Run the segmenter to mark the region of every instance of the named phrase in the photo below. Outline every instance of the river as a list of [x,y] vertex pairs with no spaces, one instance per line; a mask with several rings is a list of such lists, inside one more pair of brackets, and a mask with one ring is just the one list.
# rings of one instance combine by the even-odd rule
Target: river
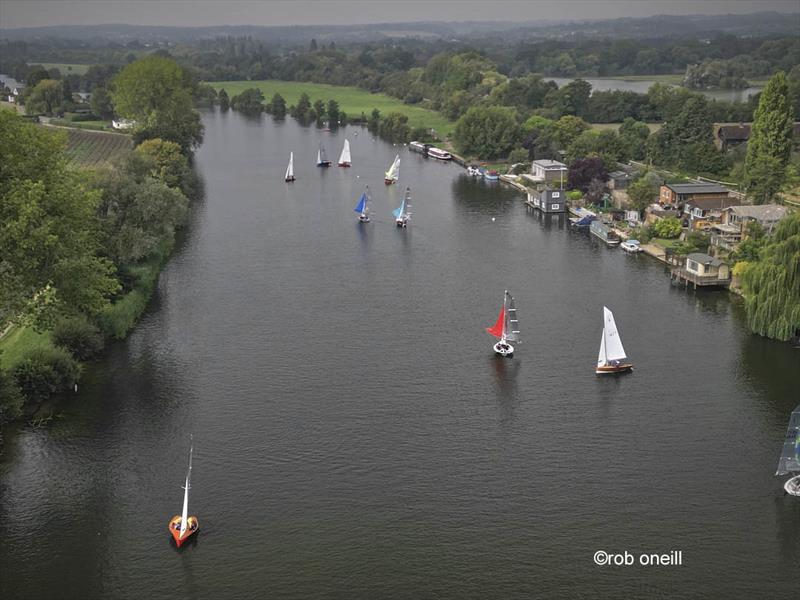
[[[350,128],[329,134],[288,121],[206,112],[206,138],[196,157],[206,190],[138,328],[88,369],[78,393],[50,425],[10,432],[0,464],[0,598],[45,598],[392,598],[673,597],[787,597],[797,590],[800,557],[800,501],[782,495],[782,479],[773,477],[790,413],[798,401],[799,350],[746,333],[741,305],[723,292],[690,292],[671,286],[661,266],[645,256],[631,256],[527,211],[517,191],[468,178],[459,166],[429,160]],[[635,372],[618,379],[594,375],[604,304],[613,309]],[[523,337],[514,359],[495,359],[485,327],[494,323],[506,287],[516,296]],[[167,520],[180,513],[190,432],[195,447],[190,512],[200,519],[200,532],[178,552],[169,538]],[[600,567],[592,561],[597,550],[630,554],[682,552],[682,566]],[[332,160],[349,135],[354,167],[315,168],[317,144],[323,139]],[[407,184],[412,187],[414,213],[408,230],[396,230],[391,214]],[[373,189],[373,221],[361,226],[352,210],[365,183]],[[402,157],[400,186],[385,188],[381,177],[397,152]],[[288,151],[295,151],[296,183],[283,184]]]
[[[592,91],[610,91],[614,90],[629,91],[645,94],[656,81],[652,80],[631,80],[607,78],[583,78],[592,85]],[[743,89],[726,89],[698,90],[704,95],[712,99],[730,102],[746,102],[750,96],[758,93],[764,88],[760,86],[751,86]],[[572,82],[574,78],[547,77],[546,79],[554,81],[560,87]]]

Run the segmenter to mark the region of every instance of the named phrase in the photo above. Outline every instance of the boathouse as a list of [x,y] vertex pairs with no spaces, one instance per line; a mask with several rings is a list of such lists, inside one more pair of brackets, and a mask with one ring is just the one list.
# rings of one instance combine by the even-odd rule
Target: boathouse
[[532,192],[528,192],[528,204],[534,208],[540,210],[544,213],[562,213],[566,212],[566,192],[561,189],[552,189],[548,187]]
[[699,287],[728,287],[730,282],[730,269],[728,265],[719,259],[703,253],[691,253],[686,258],[684,267],[671,269],[671,279],[688,285],[693,284],[695,289]]

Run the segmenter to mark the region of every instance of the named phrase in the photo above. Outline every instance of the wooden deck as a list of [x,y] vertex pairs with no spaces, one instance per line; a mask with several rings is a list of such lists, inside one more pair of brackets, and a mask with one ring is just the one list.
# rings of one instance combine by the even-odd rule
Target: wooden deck
[[683,268],[673,268],[671,271],[671,280],[684,284],[688,287],[692,283],[695,290],[698,287],[723,287],[728,288],[730,284],[730,279],[721,279],[716,276],[701,276],[694,273],[690,272]]

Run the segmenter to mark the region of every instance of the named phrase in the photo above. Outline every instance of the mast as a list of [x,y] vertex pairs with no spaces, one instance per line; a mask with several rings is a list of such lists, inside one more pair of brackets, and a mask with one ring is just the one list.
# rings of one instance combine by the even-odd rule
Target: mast
[[190,437],[191,440],[188,467],[184,489],[185,491],[183,505],[181,520],[180,534],[183,535],[187,528],[188,512],[188,503],[192,465],[193,443],[193,437]]

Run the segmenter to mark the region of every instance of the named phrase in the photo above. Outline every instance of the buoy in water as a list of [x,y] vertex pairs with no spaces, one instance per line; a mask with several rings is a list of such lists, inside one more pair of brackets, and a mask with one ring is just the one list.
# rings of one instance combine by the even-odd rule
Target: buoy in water
[[496,218],[495,220],[495,217],[492,217],[492,222],[495,222]]

